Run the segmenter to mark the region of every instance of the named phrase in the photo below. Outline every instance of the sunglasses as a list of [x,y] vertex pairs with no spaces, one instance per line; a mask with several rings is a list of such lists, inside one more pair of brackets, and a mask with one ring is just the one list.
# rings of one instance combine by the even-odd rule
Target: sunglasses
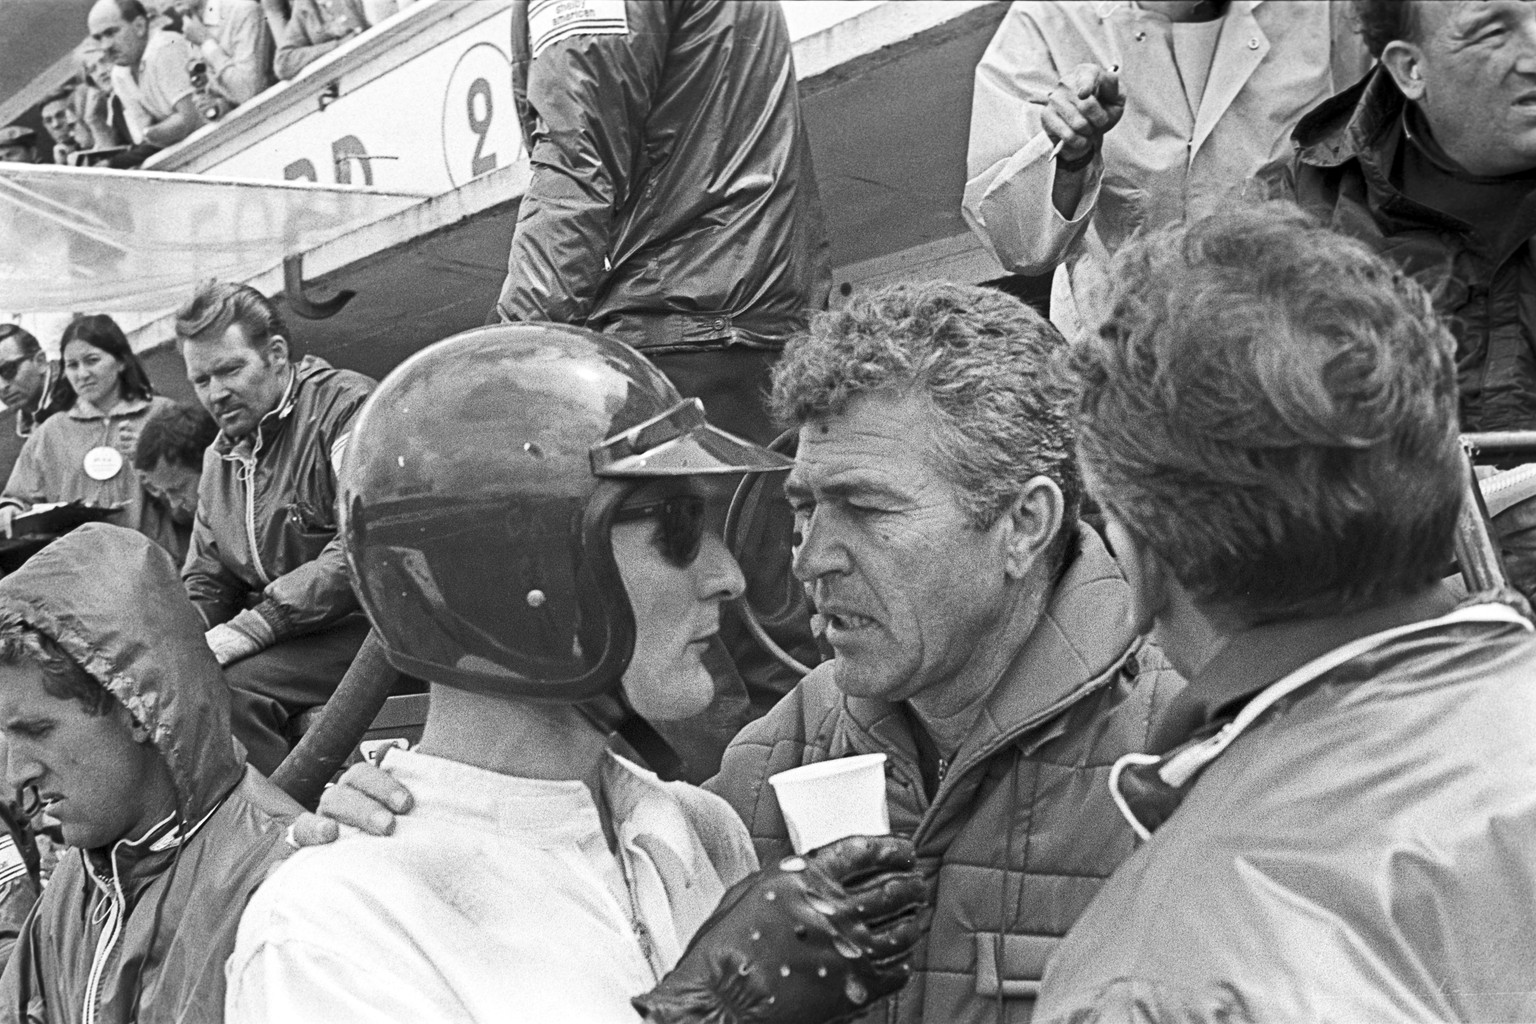
[[681,494],[638,505],[621,506],[614,516],[614,523],[648,519],[658,520],[660,545],[666,558],[679,568],[685,568],[692,564],[700,551],[705,525],[705,500],[701,495]]
[[13,381],[22,366],[33,358],[32,356],[22,356],[0,363],[0,381],[9,382]]

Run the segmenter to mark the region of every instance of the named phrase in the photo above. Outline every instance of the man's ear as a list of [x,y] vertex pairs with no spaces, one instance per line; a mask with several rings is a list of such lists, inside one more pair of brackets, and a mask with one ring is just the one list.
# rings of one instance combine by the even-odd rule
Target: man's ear
[[1393,40],[1383,50],[1380,60],[1383,66],[1392,77],[1399,90],[1408,100],[1418,102],[1425,93],[1424,69],[1424,54],[1420,45],[1402,40]]
[[1003,517],[1005,532],[1005,572],[1010,578],[1020,579],[1043,559],[1063,527],[1065,512],[1064,497],[1056,482],[1044,476],[1035,476],[1026,481],[1020,493]]
[[291,362],[291,353],[288,339],[281,334],[273,334],[267,342],[267,355],[269,361],[279,361],[285,365]]
[[1172,579],[1171,571],[1163,559],[1140,543],[1128,529],[1113,514],[1106,511],[1104,515],[1106,536],[1116,562],[1131,589],[1131,601],[1128,611],[1129,624],[1137,634],[1144,635],[1150,632],[1156,618],[1168,604]]

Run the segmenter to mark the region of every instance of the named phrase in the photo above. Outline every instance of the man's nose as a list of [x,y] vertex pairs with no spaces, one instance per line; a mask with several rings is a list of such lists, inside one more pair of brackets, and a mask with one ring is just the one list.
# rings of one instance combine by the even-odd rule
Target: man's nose
[[792,570],[798,580],[808,583],[828,574],[846,572],[848,567],[846,548],[835,535],[834,526],[823,505],[819,507],[798,527],[798,542],[794,550]]

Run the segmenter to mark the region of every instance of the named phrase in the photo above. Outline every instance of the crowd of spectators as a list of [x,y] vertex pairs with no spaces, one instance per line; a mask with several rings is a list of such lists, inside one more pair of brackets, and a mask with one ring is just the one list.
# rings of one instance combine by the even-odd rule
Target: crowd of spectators
[[40,111],[45,138],[23,125],[0,128],[0,162],[79,164],[133,167],[259,95],[276,81],[288,81],[311,63],[409,5],[413,0],[101,0],[90,11],[77,75],[44,101]]
[[[695,35],[572,30],[527,51],[517,82],[534,168],[495,325],[418,353],[381,383],[299,353],[273,302],[243,284],[202,284],[175,317],[194,407],[161,399],[110,317],[76,317],[53,364],[28,332],[0,326],[0,392],[24,441],[0,501],[0,529],[39,501],[116,505],[117,526],[84,526],[0,582],[0,719],[10,785],[33,788],[81,853],[56,873],[0,982],[0,1014],[52,1021],[84,999],[121,1017],[502,1020],[509,1005],[548,1020],[710,1020],[815,1021],[870,1011],[889,1022],[1325,1019],[1503,1020],[1536,1018],[1536,737],[1529,724],[1536,668],[1531,609],[1536,498],[1495,520],[1515,587],[1469,595],[1447,580],[1468,474],[1461,431],[1536,429],[1536,3],[1163,0],[1014,3],[977,69],[965,217],[1008,269],[1057,275],[1048,317],[996,289],[943,282],[887,284],[825,312],[824,252],[797,107],[779,95],[776,168],[805,166],[777,222],[760,208],[710,207],[717,240],[655,228],[699,193],[681,159],[644,189],[613,189],[602,160],[637,165],[613,140],[638,125],[693,142],[707,46],[760,30],[759,58],[793,73],[782,23],[754,8],[677,4]],[[223,0],[216,25],[196,1],[150,16],[133,0],[100,0],[91,13],[93,106],[66,92],[44,104],[44,124],[65,159],[120,122],[131,145],[159,144],[262,85],[267,64],[242,57],[265,31],[281,78],[366,30],[383,8],[360,0]],[[795,522],[790,568],[830,655],[728,743],[705,790],[661,782],[607,746],[694,741],[673,728],[720,696],[712,652],[722,606],[747,590],[741,564],[713,533],[706,474],[778,472]],[[433,695],[421,746],[352,768],[307,817],[269,784],[303,712],[326,701],[371,631],[398,670],[421,672]],[[886,757],[887,845],[800,852],[765,780],[779,772],[861,753]],[[711,427],[687,393],[761,372],[771,378],[770,408],[727,411],[796,431],[793,460]],[[583,241],[615,220],[649,240],[651,264],[635,269]],[[769,311],[709,288],[790,267]],[[766,354],[726,372],[728,345]],[[35,726],[62,697],[86,708]],[[189,54],[206,73],[165,84]],[[592,186],[570,202],[571,166]]]

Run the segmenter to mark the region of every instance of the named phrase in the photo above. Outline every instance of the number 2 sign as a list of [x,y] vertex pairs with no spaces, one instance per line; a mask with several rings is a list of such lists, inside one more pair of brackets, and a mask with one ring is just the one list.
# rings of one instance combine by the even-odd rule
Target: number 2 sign
[[496,168],[512,164],[521,153],[521,139],[512,98],[510,60],[504,52],[492,43],[480,42],[465,51],[452,72],[443,102],[442,117],[443,154],[449,176],[455,188]]

